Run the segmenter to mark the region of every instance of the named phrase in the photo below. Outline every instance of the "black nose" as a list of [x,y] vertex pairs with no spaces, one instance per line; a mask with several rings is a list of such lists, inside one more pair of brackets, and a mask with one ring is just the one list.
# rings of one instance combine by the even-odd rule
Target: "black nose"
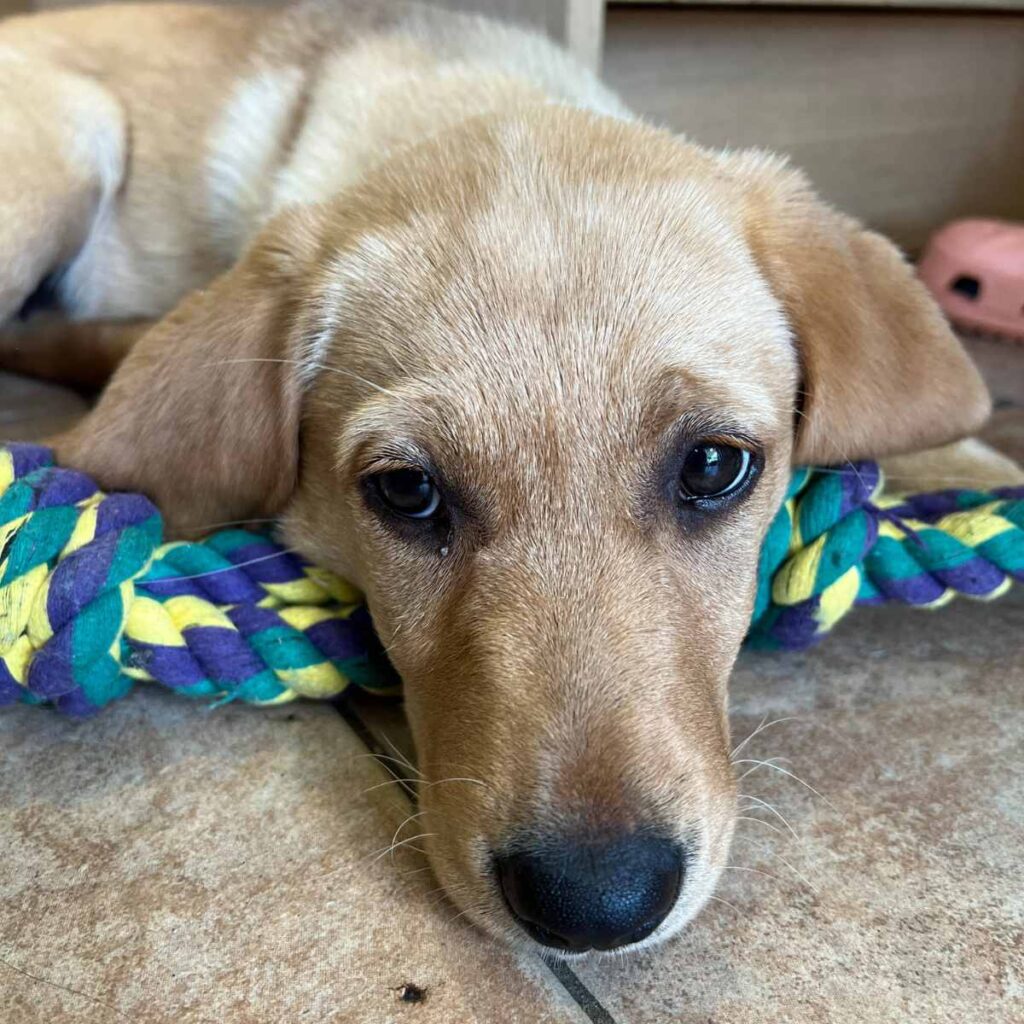
[[684,859],[680,846],[667,839],[640,832],[603,841],[562,839],[555,843],[523,848],[494,857],[497,875],[509,908],[531,936],[546,946],[578,952],[594,949],[608,950],[640,941],[654,931],[676,903],[684,872]]

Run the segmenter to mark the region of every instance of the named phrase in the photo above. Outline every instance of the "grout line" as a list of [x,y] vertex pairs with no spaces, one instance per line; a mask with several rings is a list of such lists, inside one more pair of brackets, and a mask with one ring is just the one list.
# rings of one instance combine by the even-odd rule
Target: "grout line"
[[565,961],[544,959],[545,964],[554,976],[578,1005],[583,1012],[593,1024],[616,1024],[614,1018],[572,970]]
[[[564,961],[539,957],[592,1024],[616,1024],[615,1020],[595,996]],[[389,756],[349,701],[343,696],[330,702],[370,753],[384,757]],[[416,804],[415,789],[402,778],[391,761],[377,760],[381,767],[393,777],[412,804]]]
[[330,702],[371,754],[377,755],[378,763],[392,776],[411,803],[416,804],[417,800],[414,787],[403,776],[398,773],[391,761],[382,759],[390,756],[363,721],[348,700],[343,696]]

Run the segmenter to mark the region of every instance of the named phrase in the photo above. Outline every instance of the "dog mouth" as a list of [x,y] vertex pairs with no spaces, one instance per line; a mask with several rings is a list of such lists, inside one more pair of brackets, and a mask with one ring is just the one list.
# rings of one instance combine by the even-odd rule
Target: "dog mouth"
[[486,934],[525,953],[531,952],[549,960],[616,957],[661,944],[685,926],[704,906],[717,881],[712,838],[703,827],[688,823],[684,828],[629,826],[617,829],[573,828],[563,832],[500,831],[501,840],[478,835],[465,846],[451,833],[442,832],[426,842],[425,851],[449,902]]
[[579,793],[579,799],[519,779],[518,785],[467,784],[492,777],[477,764],[465,764],[466,777],[433,781],[424,776],[416,787],[416,807],[425,836],[421,845],[446,900],[483,932],[507,945],[551,959],[620,956],[658,945],[680,931],[702,909],[717,885],[721,864],[725,864],[735,823],[735,792],[702,773],[690,772],[676,784],[673,799],[631,784],[609,801]]

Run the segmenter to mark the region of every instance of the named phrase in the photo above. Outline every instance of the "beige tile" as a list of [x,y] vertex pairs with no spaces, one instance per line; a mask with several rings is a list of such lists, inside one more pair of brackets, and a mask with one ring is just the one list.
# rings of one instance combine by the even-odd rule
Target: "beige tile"
[[[88,723],[72,724],[35,707],[6,710],[0,717],[0,747],[3,751],[0,846],[4,854],[0,885],[0,1020],[20,1024],[114,1021],[237,1024],[324,1022],[572,1022],[586,1020],[538,960],[517,961],[427,896],[435,884],[417,856],[373,859],[389,842],[409,807],[393,786],[369,789],[387,778],[334,711],[323,704],[268,710],[228,707],[211,712],[177,697],[151,692],[134,696]],[[427,992],[423,1003],[402,1002],[398,989],[410,981]]]
[[997,406],[1009,406],[1024,407],[1024,343],[987,336],[965,335],[961,338],[983,374]]
[[87,401],[69,390],[19,376],[0,372],[0,440],[33,440],[55,434],[72,426],[87,410]]
[[[0,875],[4,960],[41,981],[10,971],[2,989],[9,1019],[35,1024],[44,1020],[325,1021],[542,1021],[584,1019],[535,964],[522,964],[429,904],[429,873],[401,877],[418,862],[372,863],[369,851],[386,845],[406,806],[391,787],[361,792],[383,778],[329,708],[307,705],[269,712],[229,707],[210,715],[176,698],[153,694],[131,700],[92,723],[74,726],[33,708],[4,714],[4,813],[0,828],[6,871]],[[1024,714],[1023,601],[1019,594],[991,605],[961,604],[934,614],[896,610],[860,611],[816,652],[743,656],[733,686],[735,736],[742,738],[762,720],[797,716],[765,730],[743,750],[751,758],[778,757],[824,796],[767,769],[758,769],[743,788],[774,805],[798,834],[795,839],[743,822],[732,862],[751,871],[728,872],[720,897],[685,936],[659,951],[629,960],[586,964],[578,972],[620,1021],[730,1024],[1010,1020],[1022,1010],[1019,947],[1024,932],[1024,904],[1015,885],[1024,833],[1019,765]],[[426,1004],[402,1004],[394,990],[408,980],[427,989]],[[375,729],[399,740],[400,721],[382,707]]]
[[998,410],[980,434],[981,438],[1006,455],[1016,460],[1019,465],[1024,466],[1024,406],[1017,408]]
[[[738,758],[773,759],[821,793],[765,766],[744,763],[743,791],[771,804],[783,818],[757,805],[742,813],[765,822],[742,821],[718,897],[688,933],[662,950],[631,960],[590,962],[576,971],[616,1019],[634,1024],[763,1024],[770,1022],[880,1024],[974,1020],[1009,1021],[1024,1013],[1024,900],[1018,883],[1024,834],[1024,793],[1019,766],[1024,745],[1024,592],[990,605],[962,602],[935,613],[896,608],[857,611],[820,648],[800,655],[745,653],[733,678],[733,728],[737,743],[764,721],[783,719],[750,741]],[[396,708],[370,705],[362,711],[372,731],[408,752],[409,741]]]
[[718,895],[730,903],[712,903],[685,936],[652,953],[629,960],[587,964],[577,972],[618,1019],[635,1024],[825,1024],[952,1024],[1024,1020],[1024,892],[1020,883],[1024,827],[1024,742],[1024,593],[988,605],[964,602],[935,613],[898,609],[860,610],[817,650],[798,655],[744,654],[733,682],[734,734],[742,740],[762,721],[796,717],[766,729],[746,746],[740,757],[776,759],[823,794],[816,797],[796,781],[762,766],[743,782],[743,790],[772,804],[797,834],[789,837],[780,819],[761,807],[743,812],[768,823],[741,822],[730,862],[746,870],[727,871]]

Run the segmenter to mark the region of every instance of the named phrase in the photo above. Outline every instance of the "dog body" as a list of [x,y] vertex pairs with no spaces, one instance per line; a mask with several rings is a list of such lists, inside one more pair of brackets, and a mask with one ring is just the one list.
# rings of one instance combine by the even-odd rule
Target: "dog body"
[[[975,369],[891,245],[817,201],[800,175],[765,153],[714,154],[644,124],[556,47],[518,29],[408,5],[312,3],[281,11],[161,7],[97,9],[8,22],[0,30],[4,115],[18,125],[0,144],[16,175],[0,185],[0,321],[12,319],[49,274],[65,315],[99,337],[138,338],[138,319],[164,318],[140,337],[83,427],[57,441],[59,456],[113,486],[149,492],[179,533],[205,531],[226,520],[276,516],[293,548],[359,584],[400,674],[425,784],[420,792],[428,856],[452,897],[493,933],[570,952],[635,945],[671,935],[703,905],[724,865],[736,811],[726,712],[726,681],[750,617],[760,541],[783,495],[792,461],[828,462],[922,449],[966,435],[986,418],[989,401]],[[11,329],[0,360],[24,365],[82,341],[74,326],[32,328]]]
[[[0,321],[7,320],[44,275],[61,270],[56,289],[62,309],[73,319],[159,318],[188,293],[231,266],[263,225],[286,206],[326,201],[357,182],[383,156],[476,115],[510,109],[524,101],[561,101],[622,117],[627,111],[607,90],[556,47],[537,36],[489,21],[406,4],[314,2],[284,10],[159,5],[107,7],[12,19],[0,28],[0,82],[19,129],[5,132],[3,160],[14,172],[3,187],[5,209],[27,208],[30,195],[62,209],[63,231],[46,247],[31,243],[52,225],[23,224],[21,237],[4,238],[4,265],[18,269],[4,277]],[[38,180],[39,164],[45,155],[52,163],[49,180]],[[36,216],[53,216],[36,201]]]

